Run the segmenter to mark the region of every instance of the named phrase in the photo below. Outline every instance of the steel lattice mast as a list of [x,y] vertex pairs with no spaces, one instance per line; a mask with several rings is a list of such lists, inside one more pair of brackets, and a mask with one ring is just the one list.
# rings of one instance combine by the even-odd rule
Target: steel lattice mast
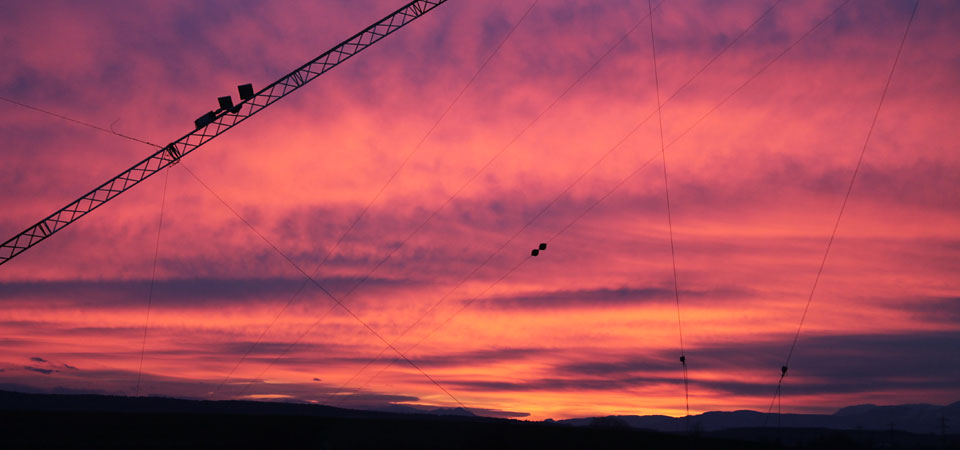
[[254,94],[250,93],[240,104],[217,113],[211,112],[198,120],[196,129],[190,132],[79,198],[28,228],[0,245],[0,266],[113,198],[176,162],[183,157],[326,72],[383,38],[448,0],[415,0],[407,4]]

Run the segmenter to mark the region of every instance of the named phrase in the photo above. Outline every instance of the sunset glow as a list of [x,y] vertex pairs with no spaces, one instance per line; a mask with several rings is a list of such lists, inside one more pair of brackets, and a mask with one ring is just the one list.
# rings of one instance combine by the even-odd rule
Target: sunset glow
[[[305,282],[302,269],[458,400],[480,414],[541,420],[615,414],[686,414],[679,335],[646,0],[582,1],[540,0],[504,42],[532,1],[450,1],[406,27],[37,246],[0,267],[0,389],[135,395],[164,182],[169,173],[139,394],[209,399],[300,401],[351,407],[379,407],[389,403],[457,407],[456,402],[315,286]],[[840,0],[724,2],[665,0],[653,13],[684,349],[689,366],[689,412],[748,409],[767,411],[913,7],[914,1],[848,2]],[[960,107],[960,6],[950,1],[923,1],[911,26],[784,381],[783,409],[790,412],[826,412],[859,403],[948,403],[960,400]],[[245,82],[259,89],[398,7],[398,0],[343,2],[15,2],[0,17],[0,96],[163,145],[190,130],[195,119]],[[149,154],[153,148],[0,100],[0,238],[6,239]],[[188,168],[296,265],[281,256],[190,175]],[[494,56],[438,123],[448,106],[493,52]],[[355,228],[337,242],[373,198],[377,197]],[[746,34],[714,61],[709,61],[747,28]],[[535,258],[529,252],[543,241],[549,246]]]

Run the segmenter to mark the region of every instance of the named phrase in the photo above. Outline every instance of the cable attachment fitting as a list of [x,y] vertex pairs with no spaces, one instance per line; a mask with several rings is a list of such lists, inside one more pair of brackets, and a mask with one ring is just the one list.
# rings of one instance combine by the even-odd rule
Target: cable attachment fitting
[[182,155],[173,142],[164,148],[164,150],[169,156],[172,161],[171,165],[178,163]]
[[787,373],[788,369],[789,368],[785,365],[781,367],[781,378],[785,377]]
[[679,359],[681,363],[685,365],[686,360],[685,356],[681,355]]

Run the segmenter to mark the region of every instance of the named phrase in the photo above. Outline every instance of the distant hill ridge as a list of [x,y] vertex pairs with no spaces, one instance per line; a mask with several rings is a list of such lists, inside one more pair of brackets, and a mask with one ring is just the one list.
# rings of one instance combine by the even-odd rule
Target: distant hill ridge
[[[822,428],[840,430],[887,430],[892,429],[921,434],[940,434],[942,424],[947,434],[960,433],[960,401],[944,406],[925,404],[913,404],[882,406],[867,404],[844,407],[831,414],[784,414],[780,416],[746,410],[727,412],[708,412],[689,417],[690,428],[709,432],[736,428],[759,427],[778,427],[797,428]],[[687,419],[658,415],[643,416],[630,415],[565,419],[556,422],[577,426],[610,425],[617,421],[632,428],[662,431],[679,431],[687,429]]]
[[[417,405],[389,405],[369,410],[348,409],[316,404],[232,400],[220,401],[194,400],[159,397],[132,397],[90,394],[43,394],[0,391],[0,411],[112,412],[265,415],[287,415],[335,418],[423,418],[429,420],[497,421],[501,419],[477,416],[461,408],[434,408]],[[710,432],[741,428],[775,427],[796,428],[817,428],[839,430],[898,430],[921,434],[940,434],[942,422],[947,434],[960,434],[960,401],[944,406],[925,404],[913,404],[882,406],[867,404],[844,407],[831,414],[784,414],[780,416],[745,410],[729,412],[708,412],[689,417],[690,428],[704,432]],[[567,419],[555,421],[549,419],[545,422],[575,426],[619,427],[670,432],[687,430],[687,419],[658,415],[643,416],[627,415]]]

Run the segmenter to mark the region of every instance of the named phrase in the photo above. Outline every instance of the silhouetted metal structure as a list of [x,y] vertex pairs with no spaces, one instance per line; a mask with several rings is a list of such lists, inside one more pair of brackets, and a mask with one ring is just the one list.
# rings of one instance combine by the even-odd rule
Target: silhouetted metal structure
[[28,228],[0,245],[0,266],[113,198],[167,167],[177,162],[181,158],[255,114],[400,28],[435,8],[448,0],[415,0],[407,4],[254,94],[252,85],[246,84],[238,87],[241,103],[234,106],[230,97],[218,98],[220,109],[206,113],[195,121],[195,129],[79,198]]

